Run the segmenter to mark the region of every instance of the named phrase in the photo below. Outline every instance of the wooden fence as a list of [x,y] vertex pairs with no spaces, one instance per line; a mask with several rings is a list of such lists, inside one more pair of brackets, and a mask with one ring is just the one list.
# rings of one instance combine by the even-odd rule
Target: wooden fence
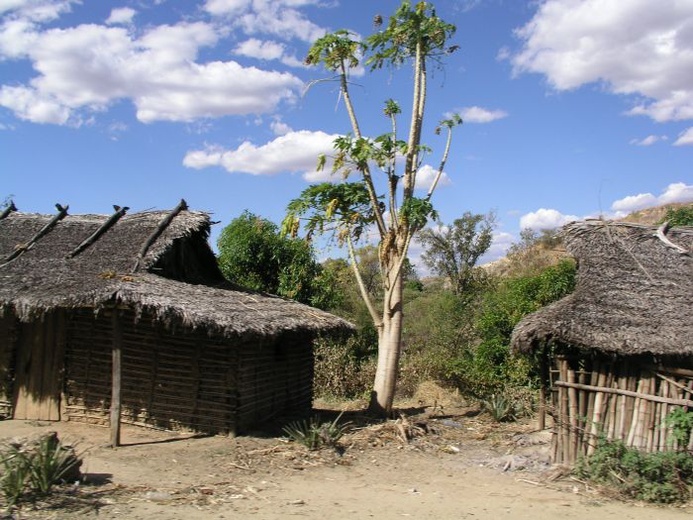
[[674,450],[682,448],[693,448],[693,442],[689,439],[684,446],[679,446],[666,419],[669,413],[678,407],[693,407],[693,369],[655,365],[652,361],[635,358],[605,359],[557,356],[550,370],[550,395],[549,412],[554,419],[553,462],[573,465],[579,457],[592,454],[599,438],[622,441],[628,446],[650,452]]

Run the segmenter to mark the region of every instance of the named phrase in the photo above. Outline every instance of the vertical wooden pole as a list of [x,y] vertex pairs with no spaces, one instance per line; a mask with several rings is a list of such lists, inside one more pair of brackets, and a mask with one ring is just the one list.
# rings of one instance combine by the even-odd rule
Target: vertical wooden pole
[[[559,426],[560,435],[559,440],[561,444],[561,463],[568,465],[572,464],[571,457],[570,436],[569,403],[568,388],[561,386],[559,389],[559,400],[560,404],[559,415]],[[564,382],[568,381],[568,362],[563,356],[558,359],[560,375],[560,380]]]
[[541,358],[540,375],[541,373],[541,384],[539,392],[538,423],[538,430],[544,430],[546,426],[546,417],[547,395],[547,386],[550,386],[550,381],[549,370],[547,357],[545,353],[542,353]]
[[[580,451],[579,442],[579,426],[578,422],[579,418],[579,413],[578,392],[573,386],[568,389],[568,395],[569,409],[568,418],[570,430],[569,434],[570,446],[570,464],[575,462]],[[568,365],[568,361],[566,360],[567,381],[572,384],[576,384],[576,376],[574,368]]]
[[120,320],[117,309],[113,309],[113,334],[112,357],[112,388],[110,418],[111,435],[110,444],[114,448],[120,445],[121,407],[121,374],[122,352],[122,329]]

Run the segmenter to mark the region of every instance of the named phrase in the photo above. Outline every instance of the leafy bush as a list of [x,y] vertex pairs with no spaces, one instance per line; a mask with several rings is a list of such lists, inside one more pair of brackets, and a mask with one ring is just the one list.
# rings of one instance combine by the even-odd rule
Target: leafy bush
[[664,218],[663,218],[662,222],[669,222],[669,226],[693,226],[693,205],[688,205],[686,206],[668,208]]
[[353,398],[365,396],[371,387],[375,372],[375,359],[372,352],[369,352],[369,345],[374,344],[368,341],[369,333],[362,331],[355,336],[345,340],[335,340],[323,339],[316,342],[314,348],[315,361],[314,394],[321,398]]
[[686,449],[690,440],[691,434],[693,431],[693,412],[680,407],[678,407],[669,413],[665,419],[665,424],[672,427],[672,440],[678,444],[679,449]]
[[501,280],[494,289],[487,292],[482,301],[480,313],[474,325],[480,342],[464,356],[456,360],[458,366],[455,372],[459,378],[459,386],[465,392],[482,399],[486,399],[494,393],[503,393],[504,389],[525,387],[532,384],[535,377],[535,368],[530,358],[512,355],[509,348],[511,335],[514,327],[524,316],[570,293],[574,289],[576,268],[572,260],[564,260],[558,264],[547,268],[537,275]]
[[580,477],[616,490],[624,497],[651,502],[664,503],[682,502],[690,500],[693,495],[693,456],[685,451],[646,453],[626,446],[623,442],[600,439],[591,457],[580,459],[574,472]]

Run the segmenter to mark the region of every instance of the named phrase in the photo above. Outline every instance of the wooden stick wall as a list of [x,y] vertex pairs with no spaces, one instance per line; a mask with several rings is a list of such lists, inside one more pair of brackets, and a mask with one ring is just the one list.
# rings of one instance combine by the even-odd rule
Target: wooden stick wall
[[[693,370],[656,366],[641,359],[588,359],[576,357],[558,356],[550,370],[551,382],[551,407],[553,411],[554,425],[553,462],[573,465],[579,457],[592,454],[600,437],[622,441],[628,446],[650,452],[674,450],[679,448],[666,421],[667,414],[677,407],[693,408]],[[687,443],[687,447],[693,445],[693,439]]]

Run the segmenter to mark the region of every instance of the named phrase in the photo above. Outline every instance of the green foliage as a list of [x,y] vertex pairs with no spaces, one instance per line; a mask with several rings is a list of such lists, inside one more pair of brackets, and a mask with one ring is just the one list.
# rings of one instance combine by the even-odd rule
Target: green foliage
[[304,240],[282,236],[276,224],[246,211],[224,228],[218,241],[219,255],[218,260],[220,268],[225,277],[235,283],[253,290],[275,294],[320,307],[329,306],[331,297],[329,289],[329,280],[323,280],[321,266],[316,261],[311,244]]
[[402,393],[412,394],[421,382],[432,380],[445,384],[453,385],[457,383],[456,372],[458,359],[464,355],[470,343],[469,308],[450,291],[425,289],[406,303],[404,313],[411,318],[405,321],[403,335],[405,347],[402,359],[399,388]]
[[23,456],[15,446],[5,446],[2,451],[0,462],[2,465],[2,475],[0,475],[0,490],[9,509],[18,503],[25,492],[30,470],[26,457]]
[[439,216],[428,199],[429,198],[424,199],[411,196],[402,203],[401,210],[401,217],[413,231],[422,230],[430,219],[435,219]]
[[483,271],[474,269],[478,260],[491,246],[495,224],[495,215],[491,213],[485,215],[467,212],[460,218],[455,220],[451,226],[442,226],[438,230],[428,229],[422,230],[418,236],[425,249],[421,257],[423,261],[435,274],[446,277],[457,295],[474,292],[484,277]]
[[529,358],[511,355],[509,347],[512,330],[522,317],[570,293],[574,288],[576,271],[574,262],[566,260],[555,266],[550,267],[537,275],[501,280],[495,288],[486,292],[481,303],[480,313],[475,323],[475,329],[480,341],[476,347],[457,360],[458,366],[456,372],[459,378],[459,386],[466,392],[483,399],[508,387],[521,387],[531,383],[533,376],[532,362]]
[[623,442],[600,439],[593,454],[589,457],[579,460],[575,470],[576,474],[581,478],[616,489],[623,497],[652,502],[663,503],[684,502],[691,499],[693,487],[693,456],[687,452],[664,452],[646,453],[626,446]]
[[665,216],[662,220],[662,222],[668,222],[670,226],[693,226],[693,205],[689,205],[685,206],[675,207],[668,208]]
[[351,425],[350,422],[339,424],[342,414],[341,412],[332,422],[321,422],[319,416],[314,416],[307,420],[299,421],[294,421],[286,425],[283,430],[290,439],[305,446],[308,450],[313,451],[325,447],[329,447],[336,448],[341,437],[347,432]]
[[[372,70],[381,68],[388,65],[396,67],[413,57],[419,52],[430,58],[436,59],[457,50],[457,46],[447,47],[447,42],[454,34],[456,30],[454,25],[446,23],[436,16],[435,10],[432,4],[428,2],[417,2],[412,9],[410,1],[405,1],[395,12],[384,29],[368,37],[366,41],[367,45],[374,53],[366,62]],[[381,21],[382,17],[375,18]]]
[[358,66],[359,61],[358,56],[365,50],[365,44],[357,40],[355,35],[346,30],[338,30],[333,33],[327,34],[315,41],[305,59],[305,65],[315,65],[321,63],[329,70],[334,71],[339,71],[343,68],[352,68]]
[[54,486],[63,481],[69,475],[79,473],[78,469],[81,464],[81,459],[75,455],[74,450],[62,444],[55,433],[50,433],[40,437],[35,444],[25,446],[9,443],[5,444],[0,451],[0,459],[2,466],[2,475],[0,475],[0,489],[8,506],[11,507],[18,503],[28,491],[42,495],[49,494]]
[[323,339],[316,342],[314,347],[315,365],[314,392],[316,397],[328,399],[337,398],[359,398],[365,396],[374,376],[375,370],[374,358],[376,353],[375,348],[377,341],[377,334],[372,326],[361,330],[354,336],[342,341]]
[[55,435],[46,435],[41,437],[34,451],[27,458],[28,465],[30,470],[29,479],[29,483],[33,491],[43,494],[49,493],[54,485],[62,481],[64,476],[80,461],[74,455],[73,451],[65,448]]
[[672,427],[672,437],[677,443],[680,449],[686,449],[690,440],[693,429],[693,412],[680,407],[670,412],[665,419],[665,425]]
[[287,214],[282,225],[282,233],[294,236],[298,230],[299,219],[305,215],[309,215],[305,223],[305,227],[309,237],[316,233],[320,234],[330,231],[338,231],[337,237],[341,244],[349,233],[357,241],[366,227],[373,222],[374,216],[367,188],[362,181],[342,184],[324,183],[313,185],[305,189],[298,198],[291,201],[287,207]]

